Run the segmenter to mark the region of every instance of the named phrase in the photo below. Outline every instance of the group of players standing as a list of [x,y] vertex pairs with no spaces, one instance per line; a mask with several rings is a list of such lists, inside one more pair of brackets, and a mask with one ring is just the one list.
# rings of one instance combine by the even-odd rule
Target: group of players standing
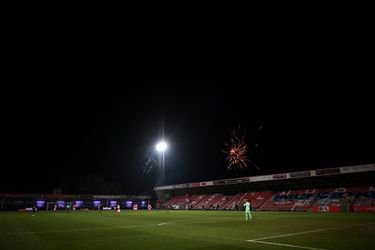
[[[114,208],[114,209],[117,214],[121,214],[121,208],[119,204],[117,204]],[[98,203],[97,210],[101,213],[103,211],[103,207],[99,204]],[[134,211],[138,210],[138,206],[139,205],[135,204],[134,203],[133,208]],[[150,204],[147,205],[147,210],[150,211],[152,210],[152,205]]]

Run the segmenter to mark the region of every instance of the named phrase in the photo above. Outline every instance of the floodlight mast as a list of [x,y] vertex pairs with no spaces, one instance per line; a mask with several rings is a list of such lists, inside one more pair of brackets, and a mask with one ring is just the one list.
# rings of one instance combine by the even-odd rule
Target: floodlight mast
[[164,185],[165,173],[165,153],[168,147],[168,144],[163,140],[160,141],[160,142],[156,144],[155,149],[159,154],[159,174],[158,185]]

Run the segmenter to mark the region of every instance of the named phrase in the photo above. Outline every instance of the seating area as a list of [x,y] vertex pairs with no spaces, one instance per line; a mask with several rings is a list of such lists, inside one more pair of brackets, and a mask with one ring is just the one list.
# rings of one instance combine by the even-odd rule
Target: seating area
[[214,195],[207,196],[206,199],[202,200],[201,202],[197,204],[195,208],[204,209],[216,209],[216,205],[222,200],[223,195],[219,194],[212,194]]
[[312,189],[313,190],[306,189],[308,190],[291,190],[279,192],[273,195],[272,198],[268,199],[262,207],[262,210],[272,210],[293,211],[306,211],[310,209],[314,204],[316,199],[315,200],[316,195],[320,190]]
[[288,193],[284,191],[283,191],[275,194],[266,201],[265,202],[262,206],[262,210],[266,210],[270,211],[277,210],[291,210],[294,201],[289,198],[287,198]]
[[250,201],[252,210],[277,211],[299,211],[330,212],[375,212],[375,191],[373,187],[348,188],[342,187],[337,188],[297,190],[290,190],[275,192],[268,191],[239,193],[232,195],[224,195],[219,193],[211,194],[199,194],[191,195],[187,194],[172,197],[164,203],[165,206],[180,209],[237,210],[241,210],[245,200]]
[[178,195],[180,196],[175,196],[168,200],[164,203],[164,206],[168,208],[177,207],[178,205],[178,207],[185,201],[186,195]]
[[224,204],[219,208],[222,210],[233,210],[235,209],[235,205],[239,203],[244,195],[244,193],[239,193],[233,196],[231,196],[231,198]]
[[270,191],[266,192],[253,192],[249,195],[246,197],[249,201],[250,202],[253,209],[259,209],[265,202],[266,201],[272,196],[272,192],[268,192]]

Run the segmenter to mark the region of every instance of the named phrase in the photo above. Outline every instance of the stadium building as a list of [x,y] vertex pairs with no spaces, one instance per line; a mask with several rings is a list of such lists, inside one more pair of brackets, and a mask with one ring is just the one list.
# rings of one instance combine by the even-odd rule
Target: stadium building
[[375,212],[375,164],[360,165],[285,173],[218,180],[170,185],[153,187],[163,207],[169,209],[197,209],[220,210],[241,210],[245,199],[249,200],[253,210],[274,211],[296,211],[363,212]]

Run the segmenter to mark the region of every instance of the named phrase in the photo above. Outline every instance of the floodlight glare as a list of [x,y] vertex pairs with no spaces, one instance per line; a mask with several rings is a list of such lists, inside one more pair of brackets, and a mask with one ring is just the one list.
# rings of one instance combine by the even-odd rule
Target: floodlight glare
[[156,151],[160,152],[164,152],[167,148],[167,146],[166,142],[162,141],[158,143],[155,148],[156,150]]

